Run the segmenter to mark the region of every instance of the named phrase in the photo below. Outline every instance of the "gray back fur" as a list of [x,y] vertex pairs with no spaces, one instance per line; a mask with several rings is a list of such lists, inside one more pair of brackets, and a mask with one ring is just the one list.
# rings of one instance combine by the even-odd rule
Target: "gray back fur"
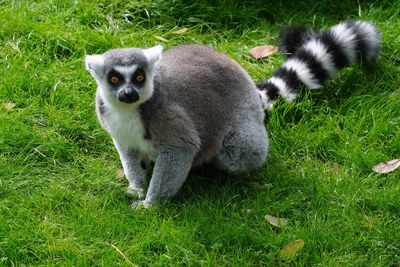
[[[264,113],[258,96],[256,87],[249,75],[235,62],[226,56],[207,47],[203,46],[186,45],[174,48],[164,53],[156,65],[154,81],[154,89],[156,93],[153,100],[143,107],[143,117],[154,142],[159,143],[169,143],[173,140],[166,140],[180,137],[179,132],[166,134],[166,124],[176,125],[181,132],[185,126],[182,122],[182,118],[177,117],[170,110],[181,109],[184,120],[193,126],[198,135],[198,140],[187,140],[187,142],[194,142],[200,148],[192,165],[196,166],[211,160],[221,148],[224,138],[234,125],[244,118],[248,118],[262,124]],[[151,123],[152,119],[160,123]]]

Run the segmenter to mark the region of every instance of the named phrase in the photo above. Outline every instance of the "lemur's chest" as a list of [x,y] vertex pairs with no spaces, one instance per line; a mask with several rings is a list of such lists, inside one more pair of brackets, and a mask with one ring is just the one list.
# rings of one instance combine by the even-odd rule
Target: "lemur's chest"
[[158,152],[153,145],[151,141],[145,138],[145,128],[142,121],[140,114],[136,111],[124,112],[111,112],[109,109],[104,115],[103,120],[108,132],[109,132],[112,137],[119,145],[125,149],[132,149],[151,159],[155,159],[158,154]]

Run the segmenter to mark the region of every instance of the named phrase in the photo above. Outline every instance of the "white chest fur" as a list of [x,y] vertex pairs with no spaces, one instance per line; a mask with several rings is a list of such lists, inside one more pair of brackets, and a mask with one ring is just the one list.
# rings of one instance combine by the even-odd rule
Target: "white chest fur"
[[103,122],[114,141],[123,149],[132,149],[149,158],[150,159],[154,159],[158,155],[158,151],[154,147],[150,140],[144,138],[145,133],[145,129],[139,113],[137,110],[114,110],[110,107],[105,113],[103,117]]

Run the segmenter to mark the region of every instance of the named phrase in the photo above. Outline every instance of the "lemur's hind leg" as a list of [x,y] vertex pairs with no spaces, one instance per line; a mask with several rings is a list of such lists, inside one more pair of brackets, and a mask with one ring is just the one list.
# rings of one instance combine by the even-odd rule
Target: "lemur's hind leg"
[[214,164],[219,168],[226,171],[236,173],[244,172],[258,168],[264,164],[268,151],[268,136],[265,127],[262,123],[246,118],[235,126],[225,137],[223,141],[223,145],[221,149],[214,159]]

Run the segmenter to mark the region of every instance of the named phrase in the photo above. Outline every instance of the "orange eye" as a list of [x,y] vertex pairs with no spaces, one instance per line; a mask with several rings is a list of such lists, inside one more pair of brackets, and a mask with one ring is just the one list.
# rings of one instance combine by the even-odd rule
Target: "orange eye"
[[139,82],[143,82],[145,79],[145,75],[144,74],[140,74],[136,76],[136,81]]
[[116,76],[111,76],[110,79],[111,84],[114,84],[115,85],[119,83],[120,81],[120,79]]

